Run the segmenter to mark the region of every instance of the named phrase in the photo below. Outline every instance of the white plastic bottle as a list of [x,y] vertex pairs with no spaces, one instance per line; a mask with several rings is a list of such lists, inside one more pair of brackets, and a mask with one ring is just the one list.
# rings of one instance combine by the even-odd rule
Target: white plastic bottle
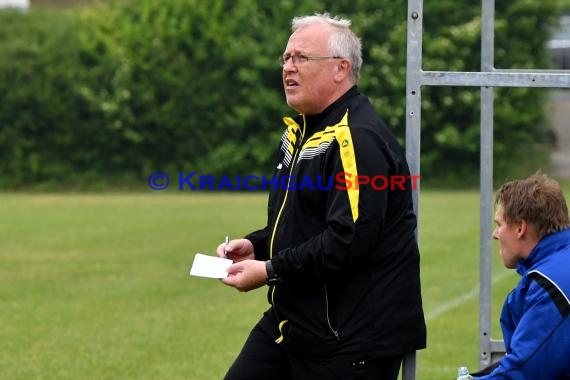
[[466,366],[463,366],[459,367],[457,372],[458,372],[457,380],[469,380],[474,378],[469,374],[469,371],[467,367]]

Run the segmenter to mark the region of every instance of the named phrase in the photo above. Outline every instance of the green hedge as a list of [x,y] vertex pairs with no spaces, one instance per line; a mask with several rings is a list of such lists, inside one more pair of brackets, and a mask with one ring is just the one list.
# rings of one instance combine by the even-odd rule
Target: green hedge
[[65,158],[61,153],[72,148],[76,141],[77,123],[80,119],[77,111],[79,99],[73,86],[78,72],[77,54],[79,49],[78,40],[72,36],[77,35],[77,28],[73,19],[66,14],[45,12],[24,14],[16,12],[2,11],[0,15],[0,109],[0,187],[11,187],[29,183],[48,181],[62,181],[78,167]]
[[[0,188],[106,187],[113,184],[145,183],[146,177],[155,171],[224,175],[270,174],[275,146],[282,129],[281,116],[291,113],[284,102],[278,58],[286,44],[292,16],[326,10],[351,18],[364,43],[364,64],[360,86],[403,143],[404,139],[405,105],[406,3],[390,1],[336,0],[333,5],[319,0],[291,1],[223,0],[211,2],[196,0],[140,0],[136,2],[112,1],[83,8],[53,11],[33,8],[26,13],[0,11]],[[423,93],[422,176],[427,183],[470,185],[477,183],[479,174],[479,92],[477,88],[425,88]],[[500,179],[517,171],[531,172],[546,164],[551,132],[543,107],[546,91],[535,89],[497,89],[495,109],[495,173]],[[424,70],[478,71],[480,63],[480,1],[458,4],[452,0],[424,3]],[[521,0],[497,3],[496,38],[497,68],[544,68],[549,65],[544,45],[563,5],[554,0],[535,2]]]

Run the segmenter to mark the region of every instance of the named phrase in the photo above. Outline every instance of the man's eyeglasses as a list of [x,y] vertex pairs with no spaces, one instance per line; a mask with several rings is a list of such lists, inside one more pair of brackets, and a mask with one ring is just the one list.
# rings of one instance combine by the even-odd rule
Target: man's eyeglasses
[[298,64],[302,64],[312,60],[316,60],[337,59],[344,59],[344,57],[332,56],[307,56],[299,54],[300,55],[288,55],[279,57],[280,66],[283,67],[286,63],[290,61],[294,64],[296,65]]

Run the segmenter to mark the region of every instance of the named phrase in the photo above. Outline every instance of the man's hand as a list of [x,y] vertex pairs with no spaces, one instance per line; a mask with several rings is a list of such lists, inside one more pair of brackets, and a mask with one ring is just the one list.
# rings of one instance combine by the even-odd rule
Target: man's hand
[[[225,257],[230,259],[235,263],[240,262],[244,260],[254,260],[255,258],[253,245],[250,240],[244,239],[236,239],[228,242],[227,247],[225,242],[220,244],[217,248],[216,251],[218,257]],[[227,257],[225,255],[227,252]]]
[[256,260],[247,259],[233,264],[227,269],[228,277],[220,280],[225,284],[233,287],[242,292],[249,291],[260,287],[264,285],[267,277],[267,274],[265,262]]

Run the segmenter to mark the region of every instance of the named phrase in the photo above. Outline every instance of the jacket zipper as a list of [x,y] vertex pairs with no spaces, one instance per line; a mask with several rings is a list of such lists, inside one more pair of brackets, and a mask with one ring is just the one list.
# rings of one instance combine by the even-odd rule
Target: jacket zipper
[[[303,142],[305,130],[306,128],[305,116],[303,113],[302,117],[303,121],[303,127],[301,131],[301,138],[297,143],[295,149],[294,154],[292,158],[287,187],[288,189],[291,179],[292,173],[296,164],[297,157],[299,153],[301,146]],[[273,229],[271,237],[269,257],[272,258],[273,254],[273,248],[274,240],[276,232],[282,212],[286,203],[288,195],[288,190],[285,190],[285,195],[277,216]]]
[[[287,186],[288,189],[291,179],[292,173],[296,163],[297,156],[303,141],[306,125],[305,116],[303,113],[302,117],[303,121],[303,127],[301,131],[301,137],[297,143],[295,147],[294,155],[292,158],[291,165],[289,173],[289,180]],[[274,240],[278,224],[287,199],[288,194],[288,190],[285,190],[285,195],[277,216],[272,233],[270,243],[270,248],[269,257],[272,258],[273,254],[273,250]],[[282,320],[279,324],[278,328],[280,332],[280,336],[274,341],[279,344],[283,341],[284,337],[283,332],[283,327],[289,320]],[[278,315],[274,300],[274,296],[276,288],[275,284],[271,290],[271,303],[273,307],[275,314]]]
[[[301,137],[297,143],[295,147],[294,154],[292,158],[287,186],[288,189],[291,179],[292,173],[296,164],[297,157],[303,142],[306,125],[305,115],[303,113],[302,118],[303,122],[303,126],[301,130]],[[288,190],[285,190],[285,195],[277,216],[273,229],[271,237],[270,246],[270,250],[269,254],[270,260],[273,256],[273,248],[275,236],[281,215],[287,200]],[[274,302],[275,286],[273,286],[271,290],[271,304],[275,307]]]
[[325,298],[326,310],[326,318],[329,329],[330,329],[337,339],[339,338],[338,330],[336,330],[333,328],[331,323],[330,320],[329,306],[328,293],[327,287],[328,286],[324,285]]

